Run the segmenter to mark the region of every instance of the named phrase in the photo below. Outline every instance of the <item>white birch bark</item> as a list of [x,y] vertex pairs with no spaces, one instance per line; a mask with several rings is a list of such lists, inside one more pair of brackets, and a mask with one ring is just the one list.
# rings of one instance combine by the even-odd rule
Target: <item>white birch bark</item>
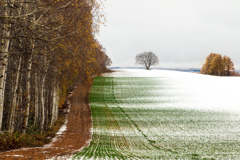
[[58,106],[58,87],[56,83],[54,83],[53,94],[53,99],[52,108],[51,125],[55,125],[53,124],[55,123],[57,119],[58,109],[57,110]]
[[13,95],[12,104],[10,116],[9,122],[9,126],[8,131],[9,133],[13,133],[14,131],[14,127],[15,115],[17,103],[17,91],[19,83],[20,72],[21,68],[22,61],[22,57],[20,56],[19,62],[17,70],[15,83],[13,91]]
[[38,89],[38,75],[36,70],[34,75],[35,77],[34,76],[35,80],[35,87],[34,85],[35,93],[35,100],[34,104],[35,108],[34,121],[34,126],[36,126],[38,121],[39,113],[39,107],[38,100],[39,102],[38,95],[39,95],[38,92],[39,92]]
[[[56,106],[55,111],[56,109],[55,114],[56,112],[55,117],[55,121],[57,121],[58,117],[59,110],[59,106],[60,98],[58,94],[57,98],[56,103],[57,101]],[[58,91],[58,90],[57,89],[57,91]]]
[[40,95],[41,99],[41,109],[42,113],[40,114],[42,114],[41,121],[41,133],[43,131],[45,122],[45,109],[44,94],[44,87],[46,76],[45,74],[42,79],[41,87],[41,91]]
[[[31,47],[32,47],[27,64],[27,79],[26,84],[27,96],[26,100],[27,102],[24,118],[23,127],[23,132],[22,130],[23,135],[26,134],[28,123],[29,116],[30,112],[31,100],[31,95],[30,97],[31,93],[30,94],[31,90],[31,75],[32,63],[34,52],[34,50],[35,44],[34,35],[32,40],[31,38]],[[35,22],[35,15],[33,15],[33,22]],[[30,9],[30,7],[28,4],[27,9]],[[33,25],[33,29],[35,29],[35,25]]]
[[24,117],[23,132],[21,133],[26,134],[28,123],[29,116],[30,110],[30,100],[31,96],[30,98],[31,93],[30,95],[31,89],[31,73],[32,63],[32,59],[33,55],[31,53],[29,60],[28,58],[27,73],[26,89],[27,91],[27,99],[26,97],[27,104]]
[[46,64],[45,62],[44,74],[42,78],[41,89],[41,95],[40,93],[41,99],[41,108],[42,114],[41,123],[40,127],[41,125],[41,133],[44,129],[45,119],[45,108],[44,93],[44,89],[46,78],[47,73],[50,63],[51,62],[47,62],[47,60],[45,56],[45,60]]
[[5,1],[4,2],[4,13],[5,21],[6,19],[4,26],[3,24],[3,29],[2,33],[3,37],[1,42],[2,46],[1,51],[1,58],[0,69],[1,67],[0,76],[0,130],[1,132],[2,124],[3,112],[4,104],[5,86],[6,74],[8,62],[9,51],[10,43],[11,26],[12,25],[7,22],[6,17],[11,16],[12,16],[12,13],[10,9],[9,10],[10,5],[7,0]]

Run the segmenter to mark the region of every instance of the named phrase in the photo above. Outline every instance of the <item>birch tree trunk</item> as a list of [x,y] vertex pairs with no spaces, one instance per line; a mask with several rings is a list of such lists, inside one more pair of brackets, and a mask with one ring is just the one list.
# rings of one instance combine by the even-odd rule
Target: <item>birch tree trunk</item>
[[12,134],[14,131],[14,127],[15,115],[17,103],[17,91],[19,83],[20,72],[21,68],[22,60],[22,56],[20,56],[19,62],[17,70],[15,83],[13,91],[13,95],[12,104],[10,117],[9,122],[8,132]]
[[1,51],[1,61],[0,65],[1,70],[0,75],[0,130],[1,132],[2,124],[3,113],[4,101],[5,90],[6,78],[6,72],[8,63],[9,51],[10,43],[11,25],[8,21],[7,17],[12,16],[12,13],[10,9],[10,5],[7,0],[5,1],[4,2],[4,11],[5,22],[4,22],[2,34],[3,36],[1,43],[2,46]]
[[33,56],[31,53],[29,60],[28,58],[27,73],[26,89],[27,91],[27,99],[26,97],[27,104],[24,116],[23,129],[23,135],[25,135],[27,130],[29,116],[30,110],[30,101],[31,103],[30,97],[31,99],[30,95],[32,94],[30,94],[31,90],[30,92],[31,88],[31,76],[32,60]]
[[56,82],[56,80],[55,80],[53,88],[53,96],[52,96],[53,98],[52,102],[53,100],[52,107],[52,111],[51,116],[52,114],[51,119],[51,125],[54,125],[55,121],[56,122],[58,115],[58,98],[59,100],[58,95],[58,86]]
[[41,133],[44,129],[45,119],[45,108],[44,93],[44,89],[46,78],[47,73],[50,63],[49,61],[48,63],[45,56],[45,63],[46,61],[45,65],[44,74],[42,78],[41,89],[41,95],[40,93],[41,97],[41,109],[42,113],[41,124]]
[[36,127],[38,120],[39,115],[39,111],[38,96],[39,95],[38,92],[39,92],[38,89],[38,74],[36,70],[34,75],[35,81],[35,87],[34,85],[35,91],[35,99],[34,104],[35,108],[34,121],[34,127]]
[[[32,64],[33,56],[34,52],[35,40],[32,39],[31,42],[32,49],[28,60],[27,71],[27,79],[26,83],[27,97],[26,102],[27,100],[27,104],[24,117],[23,130],[22,134],[25,135],[27,130],[28,123],[30,110],[31,102],[31,76]],[[33,19],[34,21],[35,19],[35,15]]]
[[45,74],[42,79],[41,88],[41,94],[40,92],[41,100],[41,109],[42,113],[40,114],[42,114],[41,121],[41,133],[43,131],[45,122],[45,109],[44,105],[45,107],[44,98],[44,87],[46,76]]

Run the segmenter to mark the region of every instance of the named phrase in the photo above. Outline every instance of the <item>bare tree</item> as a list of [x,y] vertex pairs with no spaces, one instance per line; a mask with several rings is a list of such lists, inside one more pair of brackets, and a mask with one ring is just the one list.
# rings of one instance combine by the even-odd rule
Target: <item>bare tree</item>
[[142,52],[144,53],[137,54],[135,58],[136,62],[136,64],[139,64],[146,67],[146,68],[148,71],[150,67],[155,65],[159,64],[159,61],[157,56],[152,52]]

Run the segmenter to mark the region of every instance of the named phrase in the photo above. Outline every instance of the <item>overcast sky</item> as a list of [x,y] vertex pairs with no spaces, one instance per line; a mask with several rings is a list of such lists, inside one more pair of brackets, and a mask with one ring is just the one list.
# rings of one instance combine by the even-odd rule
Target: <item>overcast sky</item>
[[157,67],[166,68],[201,68],[206,58],[211,52],[218,53],[229,56],[233,60],[236,69],[240,69],[240,0],[107,0],[105,3],[105,9],[107,21],[106,27],[102,27],[98,38],[102,45],[107,49],[107,53],[113,62],[112,66],[130,67],[135,66],[135,58],[136,54],[148,51],[152,51],[159,57],[160,63]]

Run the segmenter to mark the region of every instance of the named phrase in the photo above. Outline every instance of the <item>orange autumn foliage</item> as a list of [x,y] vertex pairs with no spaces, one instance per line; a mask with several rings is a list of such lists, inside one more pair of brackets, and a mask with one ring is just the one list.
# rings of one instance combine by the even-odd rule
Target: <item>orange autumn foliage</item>
[[230,76],[235,75],[234,66],[234,65],[230,57],[224,56],[223,57],[219,54],[215,53],[210,53],[208,57],[207,56],[206,61],[203,66],[201,70],[201,73],[210,75],[223,76]]

